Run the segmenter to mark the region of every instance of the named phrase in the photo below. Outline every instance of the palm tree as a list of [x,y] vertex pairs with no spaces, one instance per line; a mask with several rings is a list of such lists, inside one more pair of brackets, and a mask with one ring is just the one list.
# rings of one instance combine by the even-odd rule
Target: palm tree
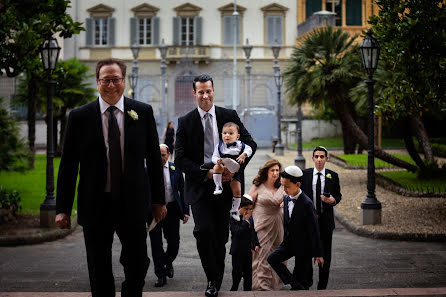
[[[284,73],[285,85],[285,90],[290,99],[290,104],[300,104],[307,102],[317,105],[324,104],[331,107],[337,114],[341,122],[344,142],[344,153],[354,153],[354,148],[357,142],[363,147],[367,147],[368,140],[366,135],[360,128],[355,120],[356,116],[355,106],[349,97],[349,90],[358,84],[363,76],[362,68],[359,51],[354,43],[356,36],[351,36],[340,29],[333,29],[331,26],[317,29],[304,40],[293,52],[289,65]],[[395,165],[412,171],[416,171],[416,166],[401,160],[385,152],[379,148],[375,148],[375,156]]]

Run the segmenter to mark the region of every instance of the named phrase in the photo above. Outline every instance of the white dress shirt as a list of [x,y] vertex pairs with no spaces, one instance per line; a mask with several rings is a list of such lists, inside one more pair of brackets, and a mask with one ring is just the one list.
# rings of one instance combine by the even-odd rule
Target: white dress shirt
[[[315,167],[313,171],[312,187],[313,193],[313,197],[310,198],[312,198],[315,209],[317,209],[316,202],[316,187],[318,175],[316,174],[319,172]],[[321,194],[323,194],[325,186],[325,168],[324,168],[320,171],[321,173],[320,177],[321,183]],[[323,206],[324,205],[321,205],[321,210]],[[322,202],[322,199],[321,200]]]
[[[111,186],[110,181],[111,177],[110,168],[109,149],[108,138],[108,126],[109,112],[106,111],[110,105],[102,99],[99,94],[99,101],[102,123],[102,129],[104,138],[104,142],[106,150],[106,155],[108,164],[107,169],[107,180],[105,188],[105,192],[111,192]],[[121,149],[122,165],[124,169],[124,99],[123,94],[118,102],[114,106],[117,108],[114,113],[119,127],[120,133],[120,141]]]
[[172,202],[175,200],[173,196],[173,193],[171,184],[169,166],[169,162],[166,161],[166,162],[163,167],[163,172],[164,176],[165,186],[166,203]]
[[[288,202],[288,206],[289,218],[291,218],[292,214],[295,204],[295,202],[289,201]],[[295,196],[289,196],[291,199],[296,200],[298,199],[302,192],[301,188],[300,190],[299,188],[299,193]]]
[[[220,150],[222,154],[226,154],[236,156],[240,155],[242,147],[242,143],[240,140],[236,140],[236,146],[227,147],[226,143],[223,142],[220,148]],[[214,149],[212,160],[213,163],[216,164],[218,159],[221,158],[219,151],[219,142],[218,142]],[[245,144],[245,147],[243,153],[246,153],[248,158],[252,155],[252,149],[249,145]]]

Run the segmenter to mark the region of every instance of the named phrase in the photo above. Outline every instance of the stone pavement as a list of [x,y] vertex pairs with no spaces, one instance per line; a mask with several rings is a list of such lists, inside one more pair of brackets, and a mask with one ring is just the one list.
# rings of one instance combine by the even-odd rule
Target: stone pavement
[[[446,244],[434,242],[414,242],[383,240],[360,237],[348,231],[338,222],[333,241],[333,258],[329,286],[330,290],[348,290],[346,291],[330,291],[326,293],[315,291],[295,293],[281,290],[280,294],[298,296],[358,296],[429,295],[446,296]],[[75,232],[60,240],[34,245],[11,247],[0,247],[0,296],[22,297],[89,296],[89,285],[85,251],[81,226]],[[147,293],[143,296],[204,296],[203,292],[206,285],[205,276],[196,249],[195,240],[192,233],[193,221],[181,226],[181,239],[179,255],[174,263],[175,277],[167,280],[167,285],[162,288],[153,288],[156,278],[151,264],[146,279],[145,292],[166,292],[165,294],[157,293]],[[231,257],[227,254],[225,274],[220,296],[232,295],[249,296],[271,296],[275,293],[262,292],[244,293],[225,292],[231,288]],[[251,182],[259,167],[268,159],[266,150],[259,150],[246,170],[246,180]],[[123,271],[119,261],[120,244],[116,236],[113,248],[113,267],[116,279],[116,286],[118,290],[123,279]],[[5,293],[7,292],[85,292],[80,294],[66,293],[37,293]],[[405,291],[391,288],[405,288]],[[411,292],[409,288],[418,288]],[[247,181],[247,189],[251,185]],[[291,260],[289,266],[294,265]],[[315,268],[315,280],[317,277]]]

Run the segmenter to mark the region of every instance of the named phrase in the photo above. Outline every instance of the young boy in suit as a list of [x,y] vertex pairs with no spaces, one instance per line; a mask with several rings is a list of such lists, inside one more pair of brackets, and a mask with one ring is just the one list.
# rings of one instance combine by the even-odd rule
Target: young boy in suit
[[[291,284],[291,290],[308,290],[312,284],[312,280],[308,276],[308,270],[312,269],[312,263],[311,259],[314,258],[314,263],[318,263],[319,266],[323,266],[322,250],[319,238],[319,230],[314,207],[312,201],[304,194],[300,188],[303,172],[296,166],[287,166],[281,174],[281,183],[286,193],[283,203],[284,211],[284,239],[280,246],[271,253],[267,260],[268,262],[279,276],[284,284]],[[283,262],[293,257],[295,258],[295,265],[292,274]]]
[[252,251],[250,250],[258,251],[260,247],[260,244],[255,231],[253,218],[252,217],[253,203],[252,198],[246,194],[241,198],[239,209],[240,217],[238,221],[233,218],[230,218],[231,244],[230,254],[232,255],[232,262],[233,268],[232,272],[233,284],[230,291],[237,291],[242,276],[244,280],[243,286],[245,291],[252,291]]

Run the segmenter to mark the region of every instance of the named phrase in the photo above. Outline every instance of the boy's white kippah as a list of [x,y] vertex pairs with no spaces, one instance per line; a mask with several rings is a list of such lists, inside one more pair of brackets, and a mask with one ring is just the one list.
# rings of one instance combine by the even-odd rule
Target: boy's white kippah
[[299,177],[303,176],[303,172],[302,171],[299,167],[293,165],[285,168],[284,171],[290,175],[295,177]]
[[248,194],[244,194],[243,197],[247,198],[248,200],[253,201],[252,197]]

